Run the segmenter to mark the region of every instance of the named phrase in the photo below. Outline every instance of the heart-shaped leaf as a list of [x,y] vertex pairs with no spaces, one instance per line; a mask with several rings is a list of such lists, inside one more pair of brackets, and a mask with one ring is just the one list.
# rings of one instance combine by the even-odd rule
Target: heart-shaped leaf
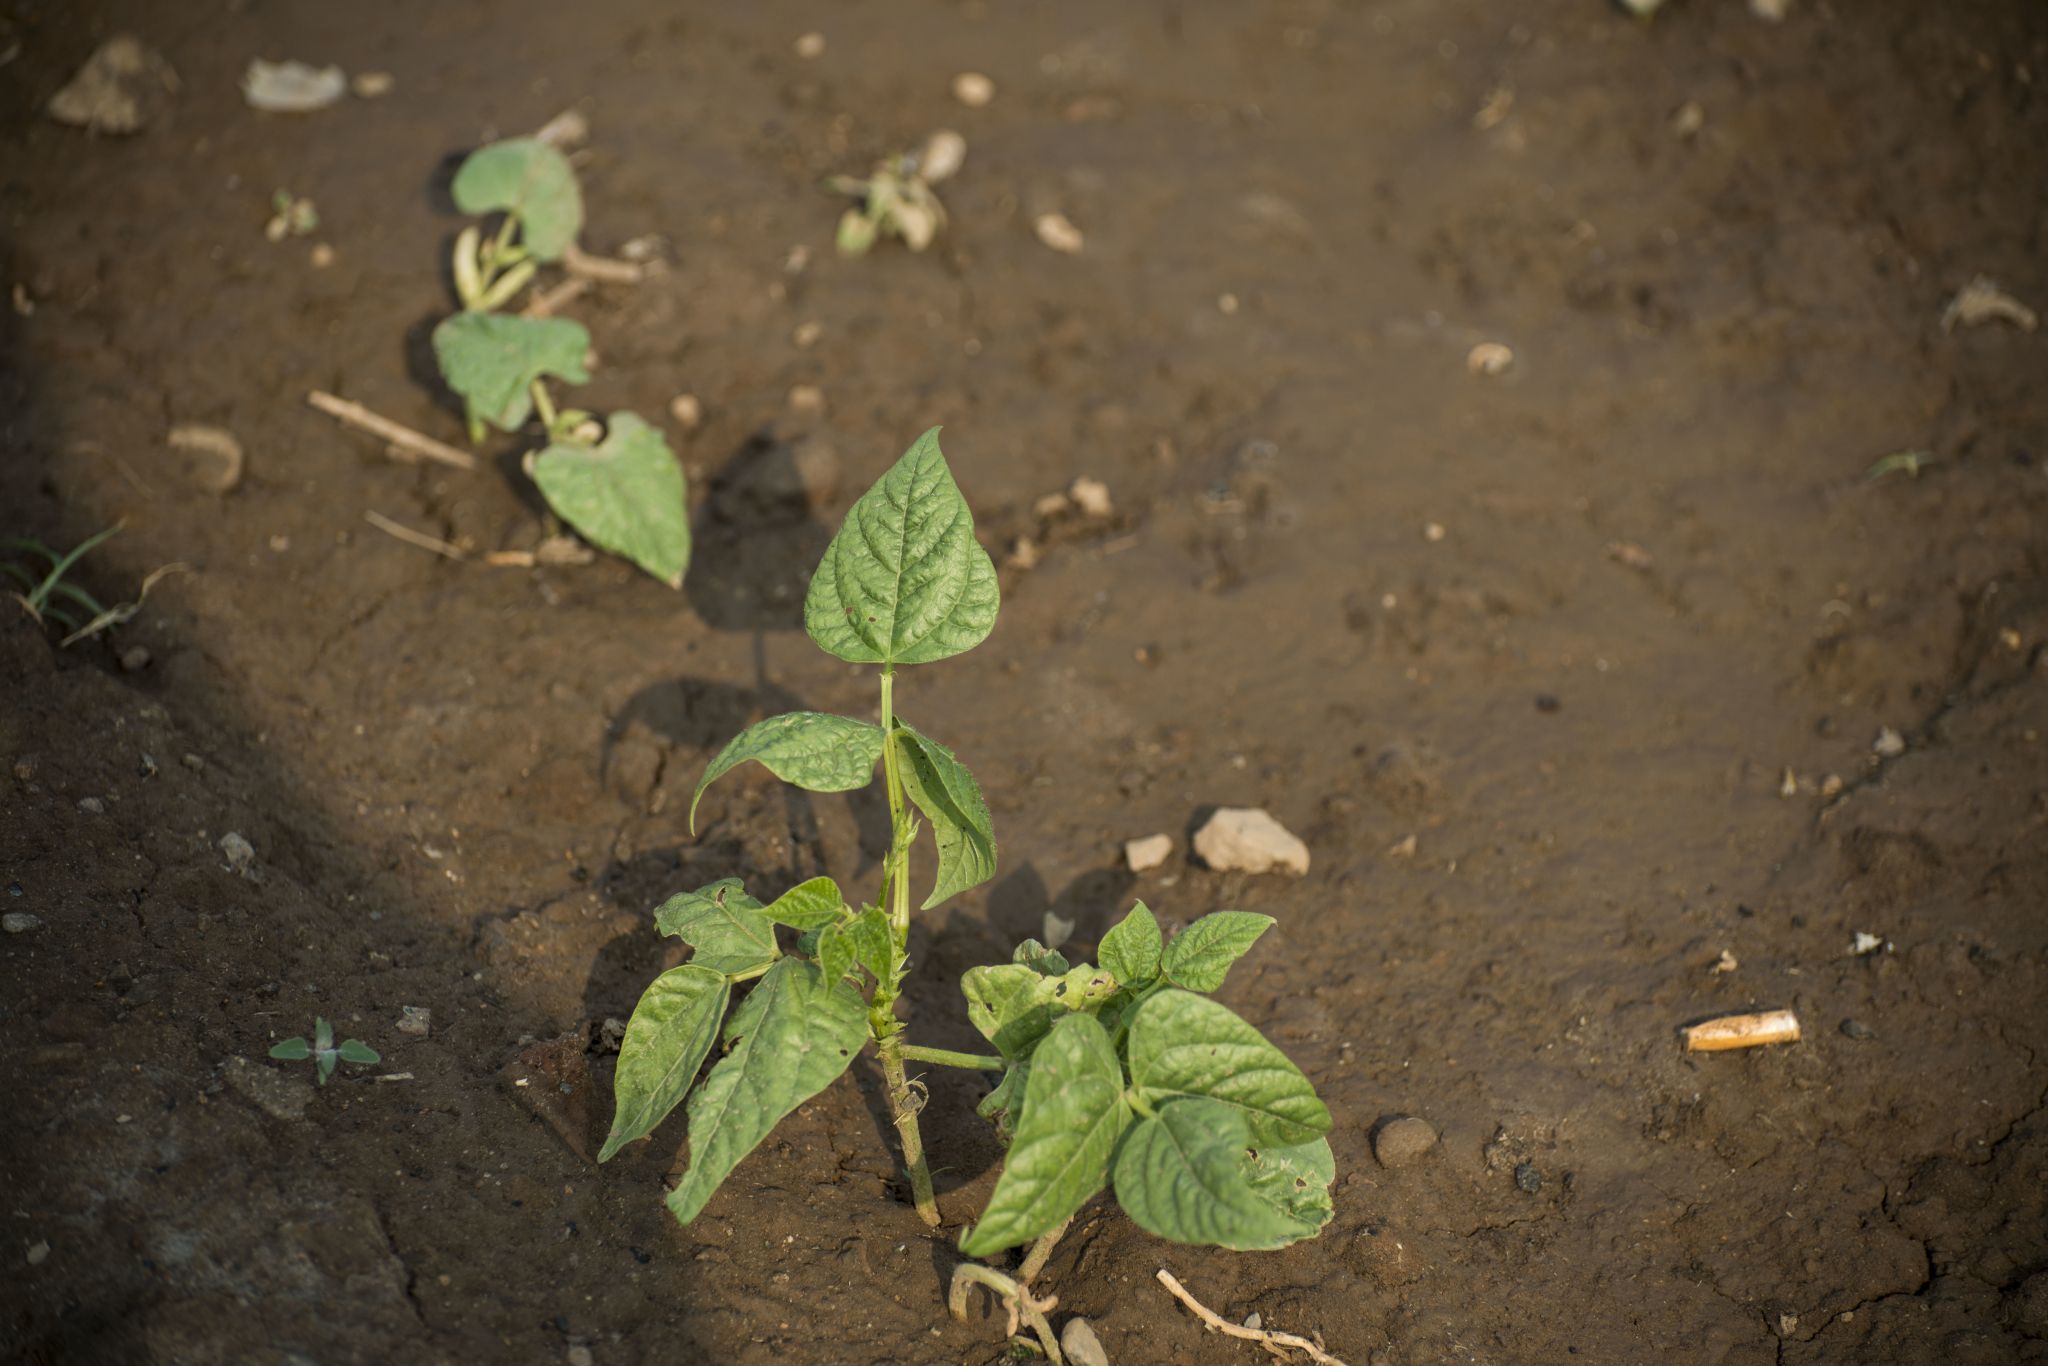
[[577,384],[588,380],[584,359],[590,347],[589,333],[582,325],[566,319],[543,319],[464,311],[442,321],[432,333],[432,345],[444,379],[478,417],[505,431],[516,431],[532,413],[530,386],[535,379],[549,374]]
[[534,138],[518,138],[491,144],[471,154],[459,169],[450,188],[454,202],[466,214],[479,215],[502,210],[519,219],[522,245],[540,261],[557,261],[574,242],[582,224],[583,211],[579,187],[569,161],[553,146]]
[[692,962],[669,970],[655,979],[638,1002],[622,1039],[614,1084],[615,1113],[611,1131],[597,1159],[603,1163],[627,1144],[647,1135],[682,1101],[717,1036],[730,993],[730,980],[723,974]]
[[874,766],[881,757],[885,735],[878,725],[817,712],[794,712],[768,718],[748,728],[733,739],[708,766],[693,795],[689,816],[692,831],[698,802],[710,784],[737,765],[750,760],[761,763],[780,779],[812,792],[836,792],[857,789],[872,781]]
[[1307,1143],[1330,1130],[1331,1116],[1304,1074],[1250,1024],[1219,1003],[1185,991],[1165,990],[1147,999],[1132,1016],[1125,1049],[1132,1084],[1144,1102],[1160,1108],[1182,1097],[1201,1097],[1224,1104],[1242,1116],[1251,1145]]
[[659,431],[629,412],[612,414],[605,439],[594,448],[558,441],[535,456],[531,474],[551,508],[589,541],[630,561],[671,586],[679,588],[690,558],[691,542],[683,471]]
[[980,1221],[960,1241],[964,1254],[981,1258],[1042,1236],[1070,1216],[1105,1184],[1112,1153],[1131,1115],[1123,1096],[1123,1074],[1114,1047],[1100,1024],[1088,1014],[1066,1014],[1033,1052],[1015,1135],[994,1191]]
[[960,653],[983,641],[995,623],[1000,595],[993,563],[975,538],[971,513],[940,451],[937,427],[925,433],[885,475],[853,505],[812,579],[805,606],[806,629],[825,651],[855,663],[925,664]]
[[936,883],[921,909],[929,909],[956,894],[991,879],[996,871],[996,850],[989,811],[976,779],[951,751],[904,725],[895,730],[902,759],[901,772],[906,792],[930,822],[938,853]]

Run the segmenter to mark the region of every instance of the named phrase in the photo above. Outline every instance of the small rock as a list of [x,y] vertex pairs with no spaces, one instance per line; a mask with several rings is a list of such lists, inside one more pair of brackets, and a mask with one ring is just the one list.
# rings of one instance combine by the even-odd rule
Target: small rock
[[1882,758],[1894,758],[1904,753],[1907,746],[1905,740],[1898,731],[1890,727],[1883,727],[1872,744],[1872,752]]
[[1470,373],[1491,377],[1500,375],[1511,367],[1515,359],[1513,351],[1506,345],[1495,342],[1483,342],[1474,346],[1467,355],[1467,368]]
[[968,146],[963,136],[953,130],[939,130],[931,135],[918,157],[918,175],[928,184],[937,184],[957,173],[963,164]]
[[811,320],[800,324],[792,333],[792,344],[799,349],[808,349],[816,344],[825,329],[821,322]]
[[152,660],[151,652],[145,646],[137,645],[124,650],[120,657],[120,665],[124,672],[134,673],[146,668]]
[[1259,1312],[1255,1311],[1248,1314],[1243,1321],[1242,1326],[1253,1331],[1259,1331],[1263,1325],[1263,1317]]
[[241,87],[245,100],[252,108],[267,112],[304,113],[326,108],[340,101],[347,92],[348,84],[342,69],[333,64],[318,68],[297,60],[273,63],[259,58],[252,61],[243,75]]
[[600,1055],[611,1055],[620,1052],[630,1022],[615,1016],[608,1016],[601,1024],[594,1045],[594,1051]]
[[355,96],[362,99],[376,99],[387,95],[395,86],[395,78],[391,73],[380,71],[360,72],[350,80],[350,89]]
[[74,76],[46,105],[46,114],[56,122],[98,133],[126,135],[138,132],[168,104],[168,96],[178,88],[175,72],[160,55],[131,34],[118,34],[98,47]]
[[24,912],[9,912],[0,917],[0,928],[9,934],[20,934],[38,929],[42,923],[38,916]]
[[1867,1041],[1875,1038],[1875,1031],[1865,1024],[1853,1018],[1845,1018],[1838,1027],[1843,1035],[1856,1041]]
[[1533,1163],[1524,1162],[1517,1165],[1514,1170],[1514,1181],[1519,1190],[1529,1194],[1535,1194],[1541,1190],[1543,1183],[1543,1175]]
[[693,394],[683,394],[672,399],[669,406],[670,415],[678,427],[685,432],[694,431],[702,424],[702,402]]
[[311,268],[324,270],[332,267],[337,259],[337,253],[329,243],[316,243],[309,251],[308,260]]
[[1080,476],[1073,481],[1067,492],[1073,503],[1085,515],[1091,517],[1107,517],[1112,513],[1113,506],[1106,484],[1099,480],[1086,476]]
[[825,406],[825,399],[822,391],[818,386],[806,384],[794,385],[788,392],[787,402],[790,409],[794,412],[805,414],[814,414],[823,413]]
[[252,844],[238,832],[228,832],[219,842],[219,848],[226,860],[230,869],[246,876],[252,868],[255,858],[255,851]]
[[291,1079],[276,1069],[263,1066],[245,1057],[234,1056],[224,1064],[224,1077],[230,1087],[244,1098],[274,1118],[289,1121],[301,1120],[314,1097],[311,1083]]
[[1124,853],[1128,869],[1133,872],[1144,872],[1162,866],[1169,858],[1173,849],[1173,841],[1170,835],[1162,833],[1127,841],[1124,846]]
[[87,796],[78,801],[77,806],[80,811],[89,814],[103,814],[105,810],[104,802],[100,798],[92,796]]
[[1671,119],[1671,131],[1680,138],[1690,138],[1696,136],[1703,128],[1706,116],[1703,106],[1696,101],[1687,101],[1676,110]]
[[1960,289],[1943,312],[1941,323],[1944,332],[1952,332],[1957,325],[1972,326],[1994,321],[2008,321],[2027,333],[2037,329],[2038,319],[2034,311],[2003,290],[1987,276],[1978,275]]
[[995,87],[991,78],[978,72],[962,72],[955,77],[951,87],[954,98],[960,103],[970,108],[984,108],[994,99]]
[[1211,870],[1237,870],[1258,873],[1279,869],[1303,876],[1310,868],[1310,855],[1306,845],[1263,809],[1225,808],[1218,809],[1194,836],[1194,852]]
[[181,757],[181,764],[188,769],[197,772],[204,770],[205,762],[202,757],[195,754],[187,753]]
[[1067,1360],[1077,1366],[1109,1366],[1108,1358],[1092,1327],[1085,1318],[1075,1317],[1068,1321],[1060,1334],[1060,1347]]
[[1382,1167],[1391,1169],[1409,1165],[1425,1156],[1438,1143],[1438,1134],[1426,1120],[1412,1116],[1398,1116],[1382,1123],[1372,1136],[1372,1145],[1375,1158]]
[[581,1344],[575,1344],[567,1348],[565,1359],[567,1366],[594,1366],[594,1356],[589,1347]]
[[41,1264],[48,1256],[50,1252],[50,1244],[45,1240],[40,1240],[26,1250],[25,1259],[28,1265],[33,1266]]
[[412,1006],[401,1006],[401,1018],[396,1022],[395,1027],[398,1033],[418,1037],[427,1037],[431,1034],[432,1016],[430,1008]]
[[1854,956],[1865,956],[1875,952],[1884,947],[1883,936],[1861,931],[1856,931],[1852,942],[1851,951]]
[[1756,17],[1773,22],[1782,22],[1788,13],[1790,0],[1750,0],[1751,11]]
[[1079,254],[1084,248],[1085,240],[1079,229],[1061,213],[1053,212],[1039,215],[1034,221],[1034,231],[1039,241],[1050,249],[1066,254]]
[[821,57],[826,49],[826,40],[823,34],[814,31],[800,35],[793,45],[794,52],[800,59],[811,60]]

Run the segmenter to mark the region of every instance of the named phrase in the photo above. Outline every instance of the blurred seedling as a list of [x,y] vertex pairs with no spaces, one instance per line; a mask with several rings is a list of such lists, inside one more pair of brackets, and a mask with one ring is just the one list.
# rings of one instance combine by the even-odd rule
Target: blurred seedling
[[1915,479],[1923,469],[1934,462],[1934,457],[1930,452],[1922,450],[1906,450],[1887,455],[1874,462],[1866,472],[1864,477],[1866,484],[1876,482],[1894,473],[1903,472]]
[[947,223],[946,210],[931,187],[956,174],[965,157],[966,143],[958,133],[944,130],[933,134],[918,152],[892,155],[879,162],[868,177],[832,176],[824,182],[830,192],[857,197],[861,204],[846,210],[837,225],[836,246],[842,257],[862,257],[882,238],[897,237],[916,253],[924,250]]
[[320,222],[318,211],[312,200],[295,196],[288,189],[278,188],[272,196],[273,214],[265,226],[265,237],[273,243],[282,241],[289,236],[306,236],[316,231]]
[[584,207],[573,169],[559,149],[537,138],[519,138],[488,145],[466,159],[452,182],[453,199],[466,214],[501,217],[488,238],[481,223],[465,227],[455,243],[450,270],[463,310],[435,327],[432,344],[443,378],[463,398],[471,443],[481,443],[487,426],[516,433],[537,415],[548,443],[522,462],[553,512],[590,542],[627,559],[674,587],[680,586],[691,553],[685,482],[680,465],[658,429],[629,412],[615,412],[602,424],[590,411],[556,405],[546,382],[585,383],[591,341],[587,329],[571,320],[505,312],[543,266],[576,258]]
[[8,593],[40,625],[55,625],[68,633],[58,642],[63,649],[133,619],[154,585],[165,575],[184,571],[189,567],[175,563],[161,567],[145,577],[135,601],[107,606],[66,576],[87,553],[122,529],[118,522],[62,554],[35,540],[23,538],[0,538],[0,551],[28,558],[0,560],[0,575],[21,585],[21,590]]
[[270,1058],[287,1061],[302,1061],[310,1058],[315,1061],[318,1083],[324,1086],[341,1061],[366,1065],[381,1062],[381,1055],[359,1039],[348,1039],[337,1045],[334,1041],[332,1025],[324,1018],[316,1016],[315,1038],[309,1043],[305,1037],[293,1037],[275,1045],[267,1052]]

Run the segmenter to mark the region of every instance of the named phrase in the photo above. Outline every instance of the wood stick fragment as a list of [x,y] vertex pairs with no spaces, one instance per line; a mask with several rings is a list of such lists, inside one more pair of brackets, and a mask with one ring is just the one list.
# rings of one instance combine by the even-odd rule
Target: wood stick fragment
[[1294,1334],[1247,1328],[1227,1321],[1198,1302],[1167,1269],[1161,1268],[1156,1273],[1157,1279],[1210,1329],[1237,1338],[1258,1343],[1278,1357],[1284,1348],[1303,1352],[1318,1366],[1346,1366],[1343,1362],[1313,1342]]
[[345,424],[375,435],[400,448],[458,469],[475,470],[478,461],[471,454],[424,435],[380,415],[360,404],[318,390],[308,393],[307,402]]
[[533,318],[550,318],[591,288],[591,279],[584,276],[572,275],[533,298],[522,311],[522,316]]
[[397,539],[406,543],[458,561],[465,558],[465,552],[459,547],[451,543],[411,529],[372,510],[365,510],[364,517],[367,522]]
[[566,249],[562,258],[562,264],[571,275],[612,283],[639,283],[647,273],[645,267],[631,262],[594,255],[586,252],[572,241]]
[[1802,1037],[1797,1017],[1789,1009],[1720,1017],[1684,1028],[1683,1034],[1687,1052],[1719,1051],[1798,1041]]

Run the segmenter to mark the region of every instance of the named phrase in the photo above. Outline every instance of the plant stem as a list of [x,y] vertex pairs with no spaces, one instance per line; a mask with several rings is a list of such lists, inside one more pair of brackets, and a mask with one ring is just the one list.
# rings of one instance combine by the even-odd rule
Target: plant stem
[[907,963],[909,839],[902,782],[894,734],[893,666],[885,666],[881,678],[881,723],[885,738],[883,753],[886,790],[892,825],[892,844],[884,876],[888,894],[892,950],[887,978],[878,982],[871,1007],[870,1026],[881,1059],[887,1094],[918,1211],[927,1224],[935,1228],[941,1223],[928,1167],[923,1152],[921,1133],[903,1065],[902,1025],[893,1011]]
[[1027,1286],[992,1268],[976,1262],[964,1262],[956,1266],[949,1290],[949,1310],[956,1320],[967,1321],[969,1287],[978,1283],[995,1293],[1011,1311],[1010,1328],[1014,1333],[1020,1318],[1034,1333],[1051,1366],[1064,1366],[1065,1359],[1045,1314],[1057,1305],[1057,1298],[1037,1299],[1031,1295]]
[[1000,1056],[972,1054],[937,1048],[904,1044],[900,1050],[901,1057],[908,1061],[917,1061],[958,1068],[992,1071],[1003,1071],[1009,1064]]
[[1074,1216],[1070,1216],[1057,1226],[1042,1236],[1033,1243],[1017,1273],[1016,1280],[1022,1285],[1027,1285],[1041,1272],[1048,1261],[1055,1246],[1072,1223]]
[[537,378],[531,382],[530,391],[533,405],[551,440],[555,437],[558,417],[556,408],[543,382]]

